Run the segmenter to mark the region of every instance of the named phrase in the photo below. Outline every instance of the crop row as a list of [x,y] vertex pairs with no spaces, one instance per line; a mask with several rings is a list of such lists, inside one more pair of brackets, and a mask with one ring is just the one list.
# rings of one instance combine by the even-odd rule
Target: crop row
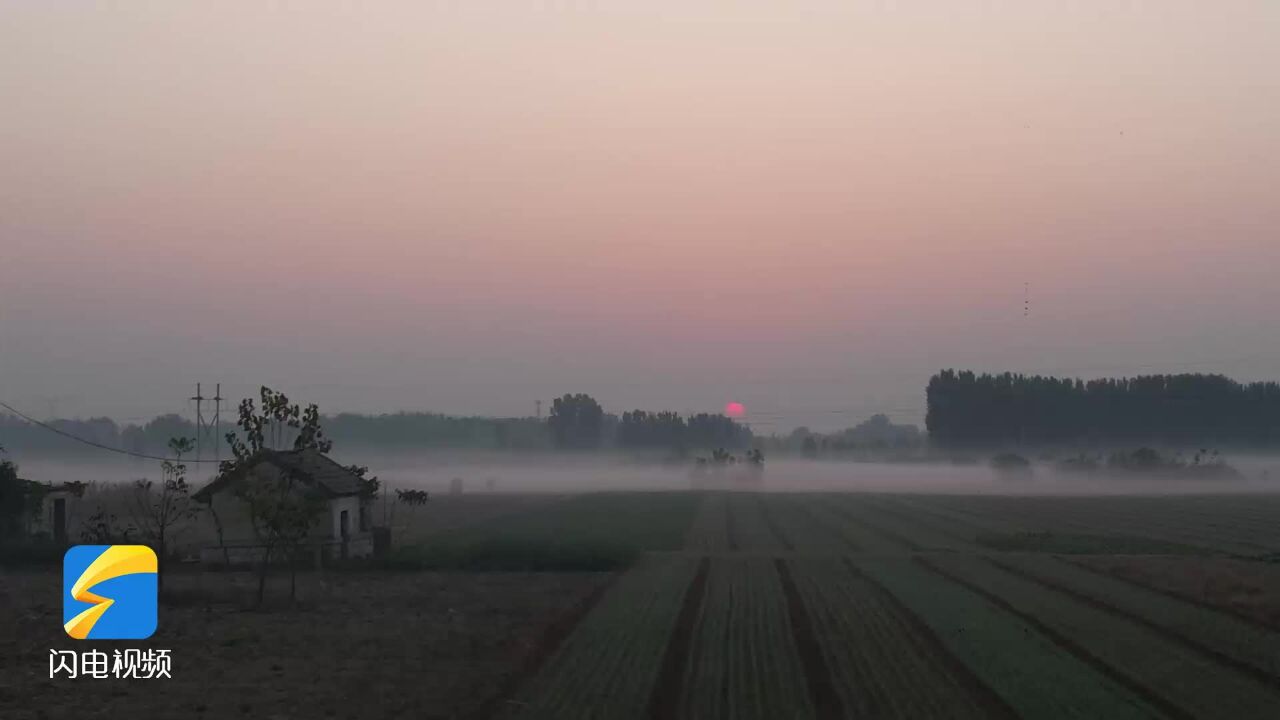
[[928,497],[914,501],[935,511],[967,516],[975,526],[1010,532],[1044,532],[1147,537],[1184,545],[1241,554],[1257,554],[1280,547],[1280,534],[1274,524],[1269,527],[1262,522],[1246,526],[1230,512],[1236,507],[1228,498],[1150,498],[1128,497],[1113,498],[963,497]]
[[1060,591],[1093,601],[1135,621],[1148,625],[1201,648],[1207,653],[1220,655],[1248,666],[1272,681],[1280,681],[1280,632],[1265,629],[1230,615],[1205,609],[1194,604],[1091,571],[1069,562],[1045,556],[1007,555],[998,560],[999,566],[1025,575]]
[[721,553],[731,550],[734,543],[731,539],[728,500],[726,493],[707,493],[703,497],[693,521],[689,528],[685,543],[686,550],[704,553]]
[[693,638],[692,653],[679,702],[681,718],[732,718],[746,720],[806,719],[815,717],[802,665],[790,627],[788,611],[776,567],[770,558],[713,558],[704,599]]
[[971,556],[936,556],[927,561],[941,572],[999,602],[1057,640],[1072,642],[1083,656],[1108,669],[1115,679],[1159,706],[1168,714],[1186,717],[1280,718],[1280,695],[1254,679],[1224,667],[1221,663],[1155,630],[1002,569],[982,558]]
[[619,579],[590,614],[579,625],[544,669],[538,674],[515,706],[521,718],[616,718],[620,720],[644,718],[673,627],[697,567],[697,560],[678,556],[648,556]]
[[797,558],[789,563],[820,643],[821,651],[847,717],[907,718],[984,718],[1009,716],[1011,712],[966,669],[954,662],[927,628],[899,606],[893,598],[860,573],[851,571],[840,558]]
[[907,513],[889,508],[874,496],[850,494],[831,497],[829,501],[832,507],[848,521],[863,525],[878,534],[896,543],[899,548],[914,551],[953,550],[965,547],[965,542],[941,532],[921,522]]
[[734,492],[728,494],[728,506],[729,518],[737,551],[774,554],[786,551],[785,538],[780,537],[766,515],[763,502],[760,495],[753,493]]
[[1047,718],[1151,718],[1163,716],[1160,711],[1121,684],[1084,661],[1031,624],[959,584],[948,581],[908,558],[857,556],[856,566],[888,591],[930,628],[944,647],[1022,717]]
[[856,548],[851,540],[834,529],[831,523],[825,523],[816,517],[809,498],[787,494],[762,495],[766,515],[778,534],[785,538],[794,552],[821,555],[834,555],[846,553]]

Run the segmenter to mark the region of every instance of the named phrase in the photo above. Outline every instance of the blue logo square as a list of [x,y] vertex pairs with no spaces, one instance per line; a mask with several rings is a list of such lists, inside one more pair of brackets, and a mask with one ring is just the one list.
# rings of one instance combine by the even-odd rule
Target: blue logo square
[[136,545],[78,545],[68,549],[64,556],[63,577],[64,630],[71,638],[97,640],[139,640],[149,638],[157,628],[158,589],[158,560],[151,547]]

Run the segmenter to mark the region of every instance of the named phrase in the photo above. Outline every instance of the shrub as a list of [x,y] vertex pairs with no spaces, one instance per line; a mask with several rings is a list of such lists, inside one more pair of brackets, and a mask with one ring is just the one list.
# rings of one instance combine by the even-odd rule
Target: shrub
[[1003,453],[995,456],[991,459],[990,464],[995,470],[1003,472],[1025,472],[1029,473],[1031,470],[1031,462],[1023,456],[1013,453]]

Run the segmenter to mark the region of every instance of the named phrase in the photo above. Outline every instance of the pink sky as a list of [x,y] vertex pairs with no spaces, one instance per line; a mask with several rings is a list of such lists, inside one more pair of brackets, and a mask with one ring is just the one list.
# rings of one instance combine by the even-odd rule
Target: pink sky
[[[626,3],[632,10],[603,10],[584,3],[379,3],[375,12],[347,2],[114,4],[6,3],[0,15],[0,397],[36,412],[127,417],[182,410],[197,379],[241,396],[265,381],[332,410],[531,414],[534,400],[572,391],[593,392],[606,407],[717,411],[737,399],[760,430],[851,424],[876,411],[918,422],[926,377],[942,365],[1090,375],[1212,369],[1244,378],[1279,378],[1280,236],[1280,4],[1272,2]],[[1030,283],[1032,314],[1023,318],[1024,283]]]

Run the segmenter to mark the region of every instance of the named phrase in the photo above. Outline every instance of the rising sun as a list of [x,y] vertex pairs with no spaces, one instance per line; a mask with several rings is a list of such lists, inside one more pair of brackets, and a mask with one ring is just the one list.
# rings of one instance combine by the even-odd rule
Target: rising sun
[[745,414],[745,407],[741,402],[731,401],[725,404],[724,413],[725,415],[731,418],[742,418]]

